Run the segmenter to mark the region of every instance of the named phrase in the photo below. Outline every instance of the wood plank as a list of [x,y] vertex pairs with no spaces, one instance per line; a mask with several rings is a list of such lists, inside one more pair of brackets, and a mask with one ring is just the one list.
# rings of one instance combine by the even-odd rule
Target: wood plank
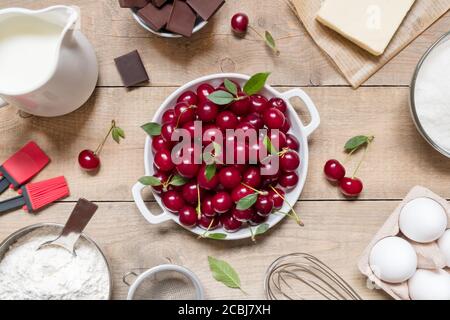
[[[47,151],[53,160],[50,166],[39,175],[39,180],[63,174],[68,178],[72,192],[71,200],[82,196],[97,201],[132,201],[130,188],[143,173],[143,150],[145,134],[138,126],[150,120],[156,109],[175,88],[139,88],[128,93],[122,88],[100,88],[85,106],[72,114],[54,119],[33,117],[26,119],[21,118],[14,107],[0,108],[0,163],[28,140],[34,139]],[[359,174],[367,186],[361,199],[401,199],[415,185],[424,185],[446,198],[450,198],[450,176],[448,172],[449,160],[437,153],[418,134],[409,115],[408,88],[381,88],[362,88],[356,91],[349,88],[305,88],[318,106],[322,120],[321,128],[310,138],[310,171],[301,199],[342,199],[338,189],[328,183],[322,176],[322,165],[330,158],[345,159],[342,149],[346,139],[359,134],[372,134],[377,137]],[[113,118],[126,132],[127,138],[121,145],[117,145],[111,140],[107,142],[101,155],[102,167],[98,175],[91,175],[80,171],[77,162],[78,153],[85,148],[95,149],[101,140]],[[348,170],[352,171],[361,155],[357,154],[348,166]],[[300,106],[295,106],[303,119],[304,112]],[[350,107],[353,112],[346,112]]]
[[[204,30],[195,35],[192,39],[162,39],[147,32],[136,23],[127,10],[120,9],[116,0],[69,0],[65,3],[79,6],[82,11],[82,30],[93,43],[96,49],[100,65],[100,86],[123,86],[113,63],[113,59],[134,49],[138,49],[150,74],[152,86],[176,86],[209,73],[232,72],[251,74],[265,70],[273,71],[271,83],[279,85],[292,86],[348,85],[309,37],[301,24],[283,1],[237,0],[228,0],[226,5]],[[370,85],[408,85],[417,62],[427,47],[448,30],[450,14],[447,14],[415,41],[396,58],[366,83]],[[262,31],[266,29],[271,31],[276,39],[282,54],[277,59],[258,37],[252,32],[244,39],[238,39],[231,34],[229,23],[231,16],[237,11],[248,13],[254,26]],[[15,6],[34,8],[41,8],[60,3],[56,0],[5,0],[0,4],[0,8]]]
[[[217,242],[210,240],[198,240],[193,235],[171,222],[160,225],[149,225],[140,214],[132,203],[99,203],[99,211],[88,226],[86,233],[93,237],[103,249],[112,266],[114,282],[114,299],[126,299],[127,287],[122,282],[122,276],[133,268],[147,268],[160,263],[167,257],[178,263],[187,267],[197,274],[202,282],[208,299],[264,299],[263,283],[265,272],[270,263],[281,255],[297,252],[306,252],[316,256],[330,266],[352,285],[365,299],[388,298],[384,293],[367,289],[366,281],[356,268],[357,261],[361,253],[375,233],[399,202],[300,202],[296,208],[301,214],[306,224],[305,228],[300,228],[291,220],[286,220],[262,237],[254,245],[250,240]],[[16,230],[31,224],[43,222],[64,223],[75,203],[59,203],[36,215],[28,215],[21,212],[15,212],[0,217],[0,239],[3,239]],[[240,274],[243,287],[248,294],[244,295],[238,290],[228,289],[213,279],[208,268],[207,259],[208,254],[228,261]],[[156,210],[153,203],[151,208]]]

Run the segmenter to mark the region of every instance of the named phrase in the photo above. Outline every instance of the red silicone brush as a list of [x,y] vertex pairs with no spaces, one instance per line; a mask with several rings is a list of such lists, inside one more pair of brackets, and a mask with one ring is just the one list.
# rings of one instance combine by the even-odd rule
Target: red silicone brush
[[4,176],[0,181],[0,194],[10,186],[16,189],[28,181],[43,169],[48,164],[50,160],[47,155],[43,152],[35,142],[31,141],[7,160],[0,167],[0,176]]
[[20,196],[0,202],[0,212],[5,212],[22,207],[25,210],[29,212],[34,212],[62,198],[69,196],[70,192],[65,178],[63,176],[55,178],[35,183],[30,183],[22,187],[19,191]]

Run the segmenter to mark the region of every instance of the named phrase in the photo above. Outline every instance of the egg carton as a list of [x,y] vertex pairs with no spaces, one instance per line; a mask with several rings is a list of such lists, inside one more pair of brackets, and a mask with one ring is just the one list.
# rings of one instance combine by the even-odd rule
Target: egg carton
[[[376,234],[368,246],[364,251],[358,263],[358,267],[361,273],[367,276],[372,285],[383,290],[392,297],[397,300],[410,300],[409,291],[407,281],[399,284],[388,283],[381,280],[374,274],[369,264],[369,259],[370,253],[375,244],[386,237],[397,236],[407,240],[413,247],[417,254],[418,262],[418,269],[426,269],[431,270],[444,269],[446,266],[446,258],[439,248],[437,242],[425,244],[415,242],[409,239],[400,232],[399,223],[399,219],[402,208],[411,201],[417,198],[425,197],[436,201],[445,209],[449,222],[447,228],[450,229],[450,207],[447,201],[426,188],[420,186],[416,186],[409,192],[405,198],[394,211]],[[448,268],[445,271],[450,272]]]

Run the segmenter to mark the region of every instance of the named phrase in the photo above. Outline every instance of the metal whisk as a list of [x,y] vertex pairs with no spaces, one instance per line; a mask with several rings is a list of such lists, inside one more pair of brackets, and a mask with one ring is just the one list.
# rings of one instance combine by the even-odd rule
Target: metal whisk
[[277,258],[270,266],[266,274],[265,285],[265,289],[266,295],[269,300],[312,300],[316,299],[337,300],[363,300],[346,281],[330,268],[314,256],[303,253],[294,253]]

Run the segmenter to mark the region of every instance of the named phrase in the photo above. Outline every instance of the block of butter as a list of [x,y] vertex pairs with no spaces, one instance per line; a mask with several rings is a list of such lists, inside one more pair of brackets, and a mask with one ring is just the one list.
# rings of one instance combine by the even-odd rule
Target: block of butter
[[385,50],[405,17],[416,0],[325,0],[316,18],[320,22],[326,26],[334,30],[364,49],[376,56],[381,55]]

